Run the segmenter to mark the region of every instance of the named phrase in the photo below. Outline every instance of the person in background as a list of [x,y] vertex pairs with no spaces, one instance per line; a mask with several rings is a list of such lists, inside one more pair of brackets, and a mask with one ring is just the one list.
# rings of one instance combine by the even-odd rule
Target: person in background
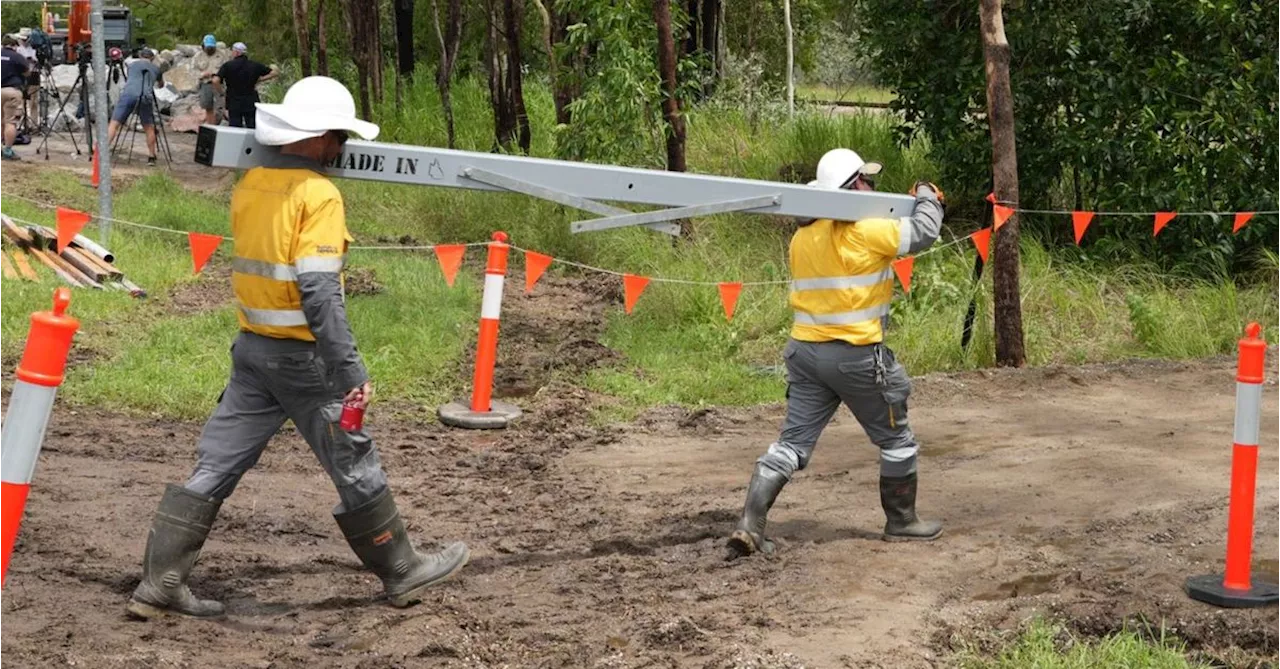
[[24,90],[27,85],[27,75],[31,67],[27,60],[16,51],[17,41],[11,36],[4,36],[0,50],[0,111],[3,117],[3,149],[0,154],[4,160],[19,160],[13,148],[18,132],[18,124],[22,122],[24,105]]
[[127,81],[114,108],[108,128],[109,136],[109,144],[113,144],[123,125],[135,110],[146,134],[148,153],[148,166],[155,166],[157,145],[153,102],[154,96],[150,89],[163,87],[163,80],[161,70],[154,62],[156,55],[149,47],[140,50],[138,59],[129,64],[126,74]]
[[255,106],[259,99],[256,87],[258,83],[272,79],[278,75],[278,70],[248,58],[246,45],[242,42],[235,42],[232,48],[233,57],[221,66],[212,80],[215,84],[225,87],[226,97],[226,106],[229,117],[229,125],[233,127],[255,128]]
[[[19,34],[15,35],[18,45],[15,50],[26,59],[29,65],[25,90],[26,110],[26,126],[20,129],[20,133],[30,134],[38,131],[40,124],[37,106],[41,72],[38,63],[36,50],[30,46],[28,39],[30,28],[23,28]],[[24,143],[19,138],[19,143]]]
[[217,122],[215,111],[217,97],[222,94],[222,87],[214,83],[215,77],[226,60],[218,51],[216,37],[212,34],[206,34],[202,41],[202,50],[193,58],[193,68],[200,73],[199,97],[200,105],[205,113],[205,123],[213,125]]

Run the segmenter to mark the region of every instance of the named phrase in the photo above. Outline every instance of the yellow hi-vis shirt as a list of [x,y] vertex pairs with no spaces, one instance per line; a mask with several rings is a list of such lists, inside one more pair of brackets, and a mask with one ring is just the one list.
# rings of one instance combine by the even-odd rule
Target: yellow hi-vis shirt
[[248,171],[234,189],[231,205],[231,223],[234,245],[232,284],[239,306],[239,322],[241,330],[269,337],[315,341],[303,310],[297,275],[310,272],[341,273],[348,244],[351,240],[346,227],[343,201],[340,192],[328,178],[310,169],[285,169],[257,167]]
[[800,341],[819,342],[839,340],[855,345],[867,345],[881,342],[883,338],[881,318],[888,314],[893,292],[893,274],[890,263],[896,256],[907,252],[912,239],[911,219],[869,218],[854,222],[820,219],[798,229],[791,240],[789,254],[791,274],[790,303],[795,313],[791,337]]

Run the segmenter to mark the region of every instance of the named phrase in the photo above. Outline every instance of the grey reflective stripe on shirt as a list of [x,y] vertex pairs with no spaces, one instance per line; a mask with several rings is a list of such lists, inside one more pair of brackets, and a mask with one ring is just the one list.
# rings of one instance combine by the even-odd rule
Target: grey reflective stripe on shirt
[[257,276],[284,281],[296,281],[296,272],[293,266],[245,258],[236,256],[232,260],[232,272]]
[[889,304],[864,309],[845,312],[826,314],[811,314],[798,311],[794,312],[794,322],[803,325],[849,325],[879,318],[889,313]]
[[901,217],[899,221],[900,242],[897,251],[898,256],[906,255],[912,247],[914,226],[910,217]]
[[794,279],[791,283],[791,291],[853,288],[874,286],[892,279],[892,273],[890,267],[878,272],[869,274],[833,277]]
[[297,274],[313,272],[317,272],[340,273],[344,267],[345,256],[332,257],[308,256],[309,257],[298,258],[295,262],[295,266]]
[[299,310],[277,310],[248,308],[241,305],[240,310],[248,322],[255,325],[287,327],[294,326],[307,326],[308,322],[303,311]]

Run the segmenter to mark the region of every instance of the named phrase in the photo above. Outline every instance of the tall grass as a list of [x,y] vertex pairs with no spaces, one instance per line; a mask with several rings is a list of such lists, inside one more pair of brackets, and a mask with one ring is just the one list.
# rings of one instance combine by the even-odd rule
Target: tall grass
[[[639,228],[571,235],[568,223],[591,215],[523,196],[343,180],[349,226],[360,244],[412,239],[422,243],[483,241],[500,228],[519,246],[622,272],[711,282],[785,280],[789,220],[771,217],[725,215],[695,220],[681,242]],[[1022,298],[1029,363],[1081,363],[1129,357],[1193,357],[1230,352],[1246,321],[1261,321],[1271,342],[1278,331],[1276,255],[1263,255],[1252,274],[1214,283],[1161,276],[1155,265],[1108,265],[1051,250],[1029,235],[1022,242]],[[622,416],[652,404],[746,404],[782,398],[778,354],[787,337],[791,319],[785,286],[747,286],[733,320],[726,323],[715,288],[653,282],[630,315],[611,310],[603,340],[624,355],[622,362],[577,381],[618,398]],[[193,278],[184,237],[115,227],[110,240],[124,270],[157,298],[142,304],[120,293],[77,291],[72,309],[85,323],[79,343],[98,354],[95,365],[78,367],[69,383],[68,398],[189,415],[202,412],[225,378],[225,348],[235,327],[228,311],[174,317],[163,308],[166,292]],[[351,262],[374,268],[385,292],[351,299],[354,328],[383,396],[426,405],[462,390],[468,381],[455,374],[472,339],[479,294],[477,278],[464,271],[454,289],[446,289],[432,256],[414,252],[354,252]],[[807,182],[820,155],[832,146],[848,146],[885,165],[881,190],[904,192],[915,180],[937,178],[925,143],[896,145],[891,121],[886,116],[801,114],[794,122],[763,122],[746,111],[712,104],[689,112],[688,161],[694,171],[771,180]],[[991,282],[972,280],[973,246],[967,241],[919,256],[910,293],[896,296],[887,339],[913,374],[987,366],[993,363]],[[138,181],[117,195],[117,216],[182,230],[226,233],[228,193],[195,194],[160,173]],[[433,79],[421,72],[396,106],[389,100],[377,110],[385,141],[441,146],[447,141]],[[459,149],[492,150],[492,119],[482,83],[464,79],[453,92]],[[28,312],[48,307],[50,285],[3,282],[3,352],[8,361],[20,351]],[[92,211],[95,194],[74,177],[50,170],[29,183],[5,182],[5,192],[39,196]],[[555,129],[547,87],[531,81],[526,89],[536,155],[552,154]],[[4,212],[51,225],[50,213],[5,197]],[[960,348],[961,325],[971,300],[978,313],[972,344]],[[971,231],[972,223],[944,230],[944,241]],[[163,384],[176,367],[185,377]],[[577,275],[578,269],[555,267],[552,271]]]

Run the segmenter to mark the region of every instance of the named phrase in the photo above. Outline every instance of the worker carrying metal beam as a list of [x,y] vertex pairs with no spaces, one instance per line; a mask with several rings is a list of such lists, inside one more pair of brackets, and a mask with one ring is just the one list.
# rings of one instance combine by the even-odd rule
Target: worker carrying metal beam
[[[942,532],[941,522],[919,520],[915,510],[918,445],[907,420],[907,400],[911,390],[908,374],[883,341],[883,320],[888,316],[893,290],[892,261],[897,257],[922,251],[937,240],[943,218],[943,193],[932,184],[920,182],[910,190],[916,201],[913,214],[899,218],[866,218],[856,221],[821,219],[807,221],[794,234],[788,251],[791,271],[790,303],[794,311],[794,322],[784,354],[788,380],[786,414],[780,436],[756,462],[740,522],[728,541],[729,558],[774,550],[764,533],[767,514],[784,485],[809,463],[818,438],[841,403],[846,405],[880,451],[880,496],[887,520],[883,535],[886,540],[935,540]],[[869,191],[882,166],[866,162],[852,150],[841,148],[827,152],[818,163],[816,180],[808,184],[817,188]]]
[[202,618],[223,614],[221,603],[196,598],[185,584],[221,505],[287,419],[292,421],[336,485],[339,502],[333,515],[358,559],[381,579],[391,604],[403,607],[420,600],[424,589],[455,574],[469,559],[468,547],[457,542],[432,555],[419,553],[410,540],[391,493],[373,441],[363,429],[344,430],[340,417],[345,402],[367,401],[373,390],[346,317],[341,274],[349,241],[341,193],[322,172],[322,165],[336,158],[351,133],[373,140],[380,128],[357,118],[352,94],[337,80],[318,76],[304,78],[289,88],[281,104],[257,104],[255,138],[264,145],[279,146],[286,163],[250,169],[235,187],[230,207],[233,238],[232,284],[238,303],[240,333],[231,348],[232,369],[229,381],[199,440],[197,466],[183,486],[169,484],[162,498],[147,541],[142,580],[126,607],[130,613],[147,619],[169,611]]

